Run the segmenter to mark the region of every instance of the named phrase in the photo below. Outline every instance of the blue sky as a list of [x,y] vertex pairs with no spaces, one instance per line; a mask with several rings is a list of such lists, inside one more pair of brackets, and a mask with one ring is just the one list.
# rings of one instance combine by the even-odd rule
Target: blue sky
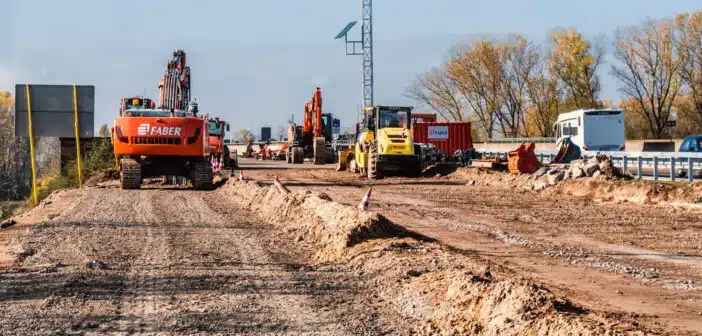
[[[141,94],[158,98],[157,83],[174,48],[186,49],[193,74],[193,91],[203,110],[222,116],[231,122],[234,129],[284,125],[291,114],[300,119],[304,104],[311,96],[315,86],[322,86],[325,110],[340,117],[344,126],[355,122],[360,99],[360,57],[345,56],[343,42],[332,39],[347,22],[360,19],[360,0],[269,0],[247,1],[199,0],[99,1],[77,0],[0,0],[0,28],[4,33],[0,51],[0,89],[11,89],[15,83],[56,84],[90,84],[96,86],[96,124],[111,123],[117,112],[120,97]],[[542,42],[551,28],[575,27],[588,36],[609,34],[618,27],[638,23],[647,18],[666,18],[681,12],[701,9],[699,0],[681,0],[670,2],[647,0],[534,1],[404,0],[375,0],[374,9],[376,104],[414,104],[401,95],[416,74],[441,63],[456,43],[485,35],[522,34]],[[608,78],[608,65],[601,72],[605,76],[603,98],[617,99],[616,82]]]

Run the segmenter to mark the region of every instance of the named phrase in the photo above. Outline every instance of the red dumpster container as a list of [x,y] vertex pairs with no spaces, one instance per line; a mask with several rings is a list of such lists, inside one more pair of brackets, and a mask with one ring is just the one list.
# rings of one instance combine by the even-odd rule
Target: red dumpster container
[[437,120],[437,116],[436,114],[422,113],[412,113],[411,115],[413,124],[414,123],[423,122],[436,122]]
[[413,139],[415,143],[430,143],[435,145],[437,150],[448,156],[452,155],[457,150],[468,150],[473,149],[471,129],[471,122],[423,122],[413,124]]

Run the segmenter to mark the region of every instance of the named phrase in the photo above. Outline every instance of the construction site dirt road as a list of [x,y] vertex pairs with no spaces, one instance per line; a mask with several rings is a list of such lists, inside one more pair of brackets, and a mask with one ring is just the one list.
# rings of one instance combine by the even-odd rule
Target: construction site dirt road
[[[17,223],[0,231],[0,335],[157,334],[424,335],[436,334],[469,335],[635,335],[660,334],[697,335],[702,328],[702,259],[702,213],[695,209],[597,201],[565,195],[547,195],[519,191],[506,182],[501,188],[490,184],[487,177],[457,171],[447,177],[389,178],[372,182],[310,164],[287,170],[288,165],[250,160],[240,161],[249,184],[231,180],[214,191],[198,191],[159,185],[146,185],[140,190],[119,190],[117,181],[107,181],[81,189],[56,192],[39,206],[14,219]],[[370,211],[362,212],[356,208],[370,184],[374,184]],[[276,174],[293,193],[282,193],[270,185]]]

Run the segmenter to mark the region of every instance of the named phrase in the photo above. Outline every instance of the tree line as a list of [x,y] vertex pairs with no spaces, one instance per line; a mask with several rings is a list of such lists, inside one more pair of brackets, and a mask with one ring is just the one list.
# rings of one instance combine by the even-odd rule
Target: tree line
[[[678,15],[674,18],[662,20],[646,20],[637,25],[616,29],[612,38],[600,37],[588,39],[575,29],[557,29],[550,32],[547,45],[537,44],[523,36],[515,34],[501,39],[483,39],[457,47],[446,62],[419,75],[407,89],[405,95],[432,110],[448,121],[472,121],[475,139],[482,140],[493,137],[554,137],[553,125],[559,114],[581,108],[619,107],[625,109],[627,136],[631,138],[653,138],[678,137],[702,132],[702,11]],[[600,98],[602,72],[607,71],[617,82],[622,98],[615,107],[611,101]],[[673,119],[677,121],[674,128],[668,127],[668,121]]]

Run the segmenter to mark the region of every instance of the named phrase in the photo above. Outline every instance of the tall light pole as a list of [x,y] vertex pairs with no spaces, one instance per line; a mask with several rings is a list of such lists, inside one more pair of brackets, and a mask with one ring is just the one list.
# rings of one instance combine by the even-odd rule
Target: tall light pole
[[[362,56],[362,98],[363,108],[370,107],[374,105],[373,51],[372,7],[372,0],[361,0],[361,18],[362,22],[361,29],[361,40],[348,40],[348,34],[349,30],[354,27],[357,21],[353,21],[347,24],[335,38],[336,39],[344,38],[346,45],[346,55],[355,55]],[[356,48],[360,44],[360,51]]]

